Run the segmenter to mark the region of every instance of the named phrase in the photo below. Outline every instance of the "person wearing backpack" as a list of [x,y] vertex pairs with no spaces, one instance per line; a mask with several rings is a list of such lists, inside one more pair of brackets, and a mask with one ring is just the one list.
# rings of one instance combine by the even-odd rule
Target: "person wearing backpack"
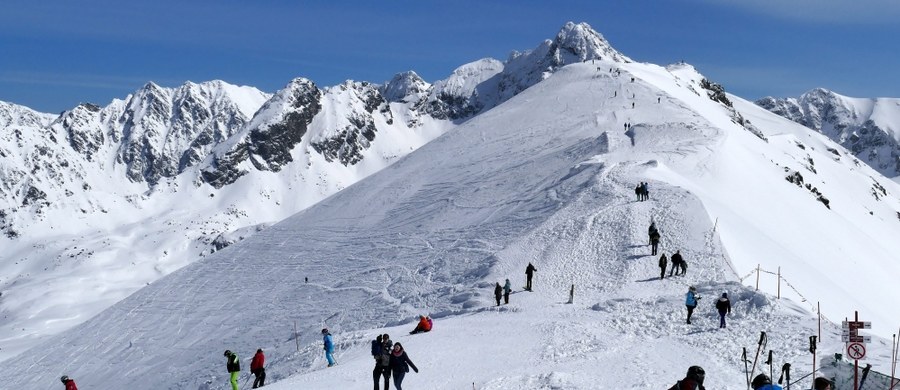
[[680,274],[683,276],[686,272],[687,266],[685,261],[680,253],[680,250],[676,250],[675,254],[672,255],[671,259],[673,266],[673,270],[676,276]]
[[751,383],[752,388],[755,390],[783,390],[781,386],[772,384],[771,379],[765,374],[761,374],[756,376]]
[[667,390],[705,390],[703,384],[705,376],[704,370],[699,366],[690,366],[685,377],[685,378],[679,381]]
[[691,317],[694,310],[698,304],[698,302],[701,298],[696,292],[696,288],[690,285],[689,290],[686,294],[685,304],[687,308],[687,319],[686,323],[691,325]]
[[384,390],[389,390],[390,378],[391,378],[390,355],[393,345],[393,343],[390,339],[388,333],[375,338],[378,343],[377,349],[373,341],[372,352],[375,359],[375,369],[373,370],[374,390],[380,390],[378,385],[380,376],[384,378]]

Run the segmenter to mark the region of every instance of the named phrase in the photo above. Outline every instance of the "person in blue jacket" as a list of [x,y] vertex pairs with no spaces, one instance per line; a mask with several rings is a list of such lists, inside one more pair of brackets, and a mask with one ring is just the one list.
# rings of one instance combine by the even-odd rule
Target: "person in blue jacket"
[[686,323],[691,325],[691,318],[693,311],[697,306],[698,302],[701,298],[696,292],[696,288],[694,286],[690,286],[686,296],[685,304],[687,308],[687,319]]
[[751,384],[754,390],[783,390],[781,386],[772,384],[771,380],[768,376],[764,374],[760,374],[754,378]]
[[326,358],[328,362],[328,367],[333,367],[336,363],[333,357],[334,345],[332,340],[332,336],[329,332],[327,328],[323,328],[321,332],[323,336],[324,347]]

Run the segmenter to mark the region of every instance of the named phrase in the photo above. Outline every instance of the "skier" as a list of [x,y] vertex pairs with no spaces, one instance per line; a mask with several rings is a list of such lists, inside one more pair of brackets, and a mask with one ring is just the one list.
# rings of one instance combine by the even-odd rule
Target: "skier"
[[673,254],[671,259],[673,264],[673,270],[676,276],[680,274],[685,275],[687,266],[685,261],[680,253],[680,250],[677,250],[675,254]]
[[61,379],[61,381],[65,386],[65,390],[77,390],[77,387],[74,380],[70,379],[67,375],[63,375],[60,379]]
[[[666,269],[668,261],[666,256],[663,252],[659,260],[659,267],[661,268],[661,272],[660,279],[664,279]],[[674,266],[674,258],[673,260],[673,268]]]
[[390,355],[390,365],[392,373],[394,377],[394,385],[396,390],[402,390],[401,385],[406,373],[409,372],[410,366],[418,374],[418,369],[410,359],[399,342],[393,345],[393,349]]
[[430,317],[423,315],[419,316],[419,322],[414,330],[409,333],[414,334],[418,333],[429,332],[432,328],[433,323]]
[[264,367],[265,357],[262,349],[258,349],[251,362],[250,371],[255,377],[252,387],[253,388],[263,387],[264,385],[266,375]]
[[537,271],[535,267],[529,262],[527,267],[526,268],[525,273],[527,277],[526,280],[526,288],[524,288],[528,291],[532,291],[532,282],[533,274]]
[[667,390],[705,390],[703,383],[705,376],[704,370],[699,366],[690,366],[685,377]]
[[731,309],[731,305],[726,292],[723,292],[721,297],[717,301],[715,306],[720,316],[720,323],[719,328],[726,328],[725,316],[730,313]]
[[509,279],[506,279],[503,288],[504,305],[509,303],[509,296],[511,292],[511,283]]
[[782,390],[782,386],[772,384],[771,379],[765,374],[760,374],[754,378],[751,385],[754,390]]
[[239,390],[238,383],[238,378],[240,374],[240,362],[237,355],[230,350],[226,350],[223,355],[227,358],[227,362],[226,366],[227,370],[230,374],[230,381],[232,390]]
[[832,386],[830,381],[827,379],[823,377],[819,377],[814,380],[814,390],[832,390]]
[[502,294],[502,288],[498,281],[495,285],[494,293],[497,304],[497,306],[500,306],[501,302]]
[[687,319],[686,323],[691,325],[691,318],[693,311],[697,306],[698,302],[701,298],[696,292],[696,288],[690,285],[689,290],[686,294],[685,304],[687,308]]
[[654,231],[650,233],[651,254],[655,256],[657,254],[658,246],[660,239],[660,234],[658,230],[654,230]]
[[323,328],[321,332],[323,336],[323,341],[326,359],[327,359],[328,363],[327,367],[333,367],[336,363],[333,357],[334,347],[332,336],[327,328]]

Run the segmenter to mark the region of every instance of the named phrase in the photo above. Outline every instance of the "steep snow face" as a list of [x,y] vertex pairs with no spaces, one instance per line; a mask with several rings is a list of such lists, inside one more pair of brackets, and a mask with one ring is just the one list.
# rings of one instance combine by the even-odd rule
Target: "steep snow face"
[[756,104],[770,111],[822,133],[849,149],[857,157],[883,174],[891,177],[900,176],[900,99],[892,98],[878,98],[870,99],[846,97],[831,91],[819,88],[810,91],[797,98],[787,98],[781,99],[769,97],[758,100]]
[[430,85],[417,74],[413,71],[409,71],[396,74],[389,82],[385,83],[381,89],[381,93],[388,102],[398,102],[405,103],[419,100],[429,90]]
[[[897,298],[893,283],[900,271],[889,255],[898,251],[900,187],[863,165],[857,166],[844,149],[827,138],[731,95],[732,108],[709,97],[699,75],[689,67],[663,68],[655,65],[601,61],[568,65],[517,96],[447,132],[390,165],[292,217],[152,283],[97,316],[9,361],[0,382],[16,388],[36,388],[62,371],[86,387],[144,389],[159,388],[226,389],[221,350],[237,351],[246,363],[257,347],[266,350],[271,387],[351,388],[371,385],[369,343],[375,333],[388,333],[406,345],[421,374],[408,374],[409,385],[424,388],[545,389],[661,388],[672,385],[692,363],[707,368],[709,388],[744,389],[741,347],[753,348],[761,330],[769,334],[769,346],[786,362],[807,361],[807,336],[817,332],[809,302],[820,300],[826,317],[820,354],[827,357],[841,350],[839,326],[828,322],[860,310],[860,318],[872,321],[875,335],[889,334],[900,317],[886,308]],[[646,232],[651,219],[662,230],[662,253],[681,251],[689,265],[686,275],[659,280],[658,257],[649,255]],[[765,271],[778,269],[794,290],[782,289],[783,301],[740,284],[759,264]],[[728,329],[721,331],[709,300],[728,291],[734,306]],[[326,326],[336,335],[338,366],[324,369],[319,330]],[[493,310],[493,285],[508,278],[515,284],[510,305]],[[685,323],[684,292],[693,284],[704,297],[691,325]],[[425,313],[435,316],[435,328],[430,334],[406,336],[416,315]],[[522,292],[523,270],[528,261],[538,266],[534,292]],[[636,202],[633,189],[638,182],[649,182],[651,201]],[[874,353],[875,370],[886,368],[887,353]],[[365,153],[373,153],[389,132],[380,132]],[[760,135],[735,120],[735,112],[754,124]],[[249,175],[234,184],[247,186],[265,176]],[[775,293],[775,281],[762,279],[761,290]],[[310,152],[313,167],[325,157]],[[887,351],[887,343],[878,338],[873,345]],[[278,173],[295,174],[291,163]],[[574,284],[574,302],[566,303]]]

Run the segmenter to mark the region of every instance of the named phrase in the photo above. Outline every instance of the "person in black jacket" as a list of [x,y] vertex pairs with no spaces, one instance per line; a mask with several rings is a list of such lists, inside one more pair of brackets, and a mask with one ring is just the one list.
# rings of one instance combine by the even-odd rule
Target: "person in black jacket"
[[503,291],[501,286],[498,281],[495,286],[494,293],[497,304],[497,306],[500,306]]
[[230,382],[233,390],[239,390],[238,383],[237,381],[240,374],[240,362],[237,355],[229,350],[224,351],[224,355],[227,359],[227,363],[226,368],[230,375]]
[[655,256],[657,253],[659,242],[661,237],[659,231],[657,230],[653,230],[650,234],[651,254]]
[[[660,258],[659,261],[659,266],[661,269],[661,273],[660,278],[661,280],[665,277],[665,272],[668,262],[666,255],[663,253]],[[674,260],[673,263],[674,265]]]
[[727,294],[723,292],[721,297],[717,301],[715,306],[720,316],[720,323],[719,328],[726,328],[726,323],[725,318],[726,314],[730,314],[731,308],[730,300],[728,299]]
[[399,342],[394,344],[393,348],[390,355],[390,366],[394,379],[394,385],[396,390],[402,390],[401,385],[405,375],[409,370],[411,366],[414,372],[418,373],[418,369],[408,356],[400,343]]
[[535,267],[529,262],[527,266],[525,271],[526,277],[526,285],[525,290],[530,291],[532,291],[532,282],[533,274],[537,271]]
[[[677,277],[679,274],[683,276],[686,272],[687,265],[679,251],[681,250],[677,250],[675,254],[673,254],[671,258],[672,264],[672,269]],[[670,277],[672,274],[670,271]]]

